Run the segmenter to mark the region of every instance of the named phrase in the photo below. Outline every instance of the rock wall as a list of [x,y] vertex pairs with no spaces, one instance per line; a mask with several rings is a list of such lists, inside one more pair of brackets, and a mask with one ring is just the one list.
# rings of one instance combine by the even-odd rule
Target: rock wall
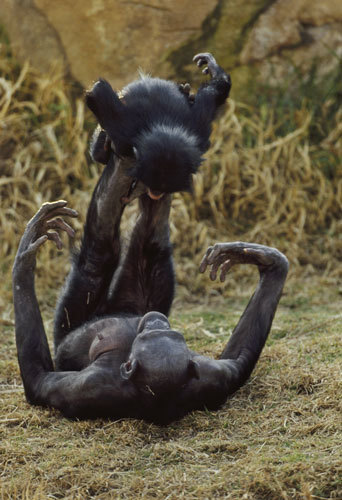
[[342,57],[342,0],[213,0],[146,0],[0,0],[0,20],[9,35],[14,52],[20,60],[29,59],[34,67],[44,72],[53,64],[62,64],[66,71],[87,88],[99,76],[109,79],[117,90],[136,77],[138,68],[165,77],[194,80],[194,72],[191,62],[192,56],[199,51],[208,50],[213,52],[221,64],[233,74],[235,92],[247,85],[250,79],[277,83],[293,70],[293,64],[309,71],[314,60],[319,62],[318,66],[322,76],[338,65]]

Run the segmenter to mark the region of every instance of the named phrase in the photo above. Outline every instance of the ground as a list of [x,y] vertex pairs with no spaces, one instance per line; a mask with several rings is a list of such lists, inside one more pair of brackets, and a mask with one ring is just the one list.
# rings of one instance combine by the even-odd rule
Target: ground
[[[256,499],[308,499],[342,498],[341,424],[340,417],[342,316],[340,307],[341,295],[336,287],[324,287],[320,292],[307,290],[306,294],[286,288],[268,341],[257,367],[248,383],[217,412],[196,412],[167,427],[159,427],[139,421],[126,419],[115,422],[101,419],[93,421],[69,421],[53,410],[30,406],[26,404],[16,359],[13,326],[4,311],[0,336],[3,355],[0,362],[0,393],[2,412],[0,423],[0,449],[1,499],[108,499],[112,498],[201,499],[211,498]],[[173,325],[183,331],[190,346],[203,353],[219,355],[246,302],[247,296],[218,302],[185,306],[177,301],[171,317]],[[52,297],[41,304],[47,326],[51,331],[52,305]]]

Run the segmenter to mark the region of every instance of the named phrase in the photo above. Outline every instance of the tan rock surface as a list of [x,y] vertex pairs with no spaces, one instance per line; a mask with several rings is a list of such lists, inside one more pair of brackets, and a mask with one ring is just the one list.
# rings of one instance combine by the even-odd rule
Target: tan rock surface
[[[330,42],[326,32],[332,32],[331,42],[336,42],[335,31],[342,30],[342,26],[333,26],[334,23],[342,22],[342,0],[277,0],[266,12],[259,17],[250,34],[246,44],[241,54],[241,62],[246,64],[258,60],[262,60],[280,50],[292,47],[295,49],[297,45],[303,44],[309,46],[311,41],[311,43],[318,42],[322,39],[322,43]],[[332,25],[324,30],[317,30],[316,33],[311,29],[314,27],[320,27],[326,25]]]
[[232,70],[234,80],[233,95],[251,79],[257,78],[262,81],[280,81],[291,71],[291,62],[305,69],[309,69],[314,59],[319,58],[321,75],[325,74],[338,64],[338,57],[342,57],[342,0],[278,0],[268,7],[269,0],[243,0],[243,8],[240,0],[155,0],[0,0],[0,20],[9,34],[14,51],[20,60],[29,59],[37,69],[45,71],[56,61],[62,62],[67,70],[86,87],[100,76],[108,78],[117,90],[137,76],[137,67],[161,76],[183,79],[191,72],[191,78],[197,78],[190,60],[195,51],[211,50],[227,70]]
[[[155,0],[141,1],[129,0],[125,1],[113,0],[60,0],[56,1],[46,0],[6,0],[7,8],[0,7],[0,14],[7,9],[7,26],[12,41],[16,39],[16,30],[20,28],[21,20],[26,19],[25,24],[31,25],[31,32],[27,28],[16,45],[20,58],[27,57],[38,67],[45,69],[51,59],[64,57],[67,61],[72,75],[86,87],[100,76],[108,78],[119,88],[137,76],[137,68],[141,67],[146,71],[150,71],[160,60],[167,51],[183,43],[190,37],[200,31],[202,23],[216,5],[217,0],[197,0],[195,9],[192,0]],[[54,49],[50,55],[46,42],[47,38]],[[37,20],[44,19],[45,25],[44,29]]]
[[42,72],[46,72],[51,68],[51,64],[57,63],[61,63],[66,66],[67,62],[58,35],[48,22],[45,15],[37,10],[32,3],[32,0],[0,0],[0,23],[4,25],[10,37],[12,49],[21,61],[29,59],[33,66]]

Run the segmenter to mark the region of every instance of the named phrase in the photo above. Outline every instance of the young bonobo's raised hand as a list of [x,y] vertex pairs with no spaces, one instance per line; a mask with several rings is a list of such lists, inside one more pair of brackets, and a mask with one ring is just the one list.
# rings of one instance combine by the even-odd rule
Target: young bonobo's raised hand
[[208,248],[204,256],[200,265],[200,272],[204,273],[208,265],[211,266],[209,277],[213,282],[216,278],[220,266],[220,282],[224,281],[229,270],[236,264],[253,264],[258,266],[261,271],[274,265],[287,262],[286,258],[277,249],[257,244],[240,242],[234,242],[230,243],[218,243]]
[[[210,123],[215,117],[216,113],[220,106],[224,104],[229,95],[231,87],[231,82],[230,75],[225,72],[217,63],[214,57],[209,53],[200,53],[194,56],[193,60],[200,69],[204,66],[203,73],[210,75],[211,79],[207,82],[202,84],[196,95],[192,109],[194,112],[194,118],[202,127],[209,119]],[[205,130],[209,140],[211,128]]]
[[50,203],[48,202],[43,204],[35,215],[28,223],[21,239],[16,258],[21,260],[27,257],[34,257],[39,247],[48,239],[53,241],[56,245],[58,249],[62,249],[63,245],[57,230],[65,231],[70,237],[74,237],[74,230],[65,222],[61,216],[73,217],[77,217],[78,213],[73,209],[66,207],[67,202],[63,200]]
[[225,72],[222,69],[217,63],[215,59],[212,55],[211,53],[199,53],[193,57],[193,60],[197,65],[200,69],[203,66],[207,65],[202,71],[203,74],[209,74],[212,78],[216,78]]

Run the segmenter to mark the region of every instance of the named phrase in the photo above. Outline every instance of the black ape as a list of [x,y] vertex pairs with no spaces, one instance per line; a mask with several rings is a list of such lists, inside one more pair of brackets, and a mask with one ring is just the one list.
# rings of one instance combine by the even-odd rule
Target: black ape
[[164,424],[176,419],[195,409],[218,409],[249,377],[265,344],[288,270],[287,258],[276,249],[254,244],[237,242],[217,244],[207,250],[200,268],[201,273],[211,266],[210,278],[214,280],[220,267],[223,281],[229,268],[238,263],[257,265],[261,276],[258,286],[219,360],[211,359],[189,350],[182,334],[172,329],[167,318],[174,294],[174,279],[169,231],[170,194],[155,201],[145,193],[140,196],[140,212],[123,265],[118,267],[120,256],[119,225],[125,204],[122,200],[132,181],[129,161],[111,158],[95,189],[89,208],[80,252],[73,265],[57,307],[55,322],[55,369],[52,361],[34,289],[34,275],[37,249],[49,238],[61,248],[59,235],[49,229],[63,230],[72,235],[73,231],[60,216],[77,216],[76,211],[67,208],[64,201],[44,204],[28,224],[20,243],[13,270],[13,286],[18,357],[27,400],[32,404],[55,407],[68,417],[86,418],[100,416],[116,418],[133,417]]
[[199,66],[208,65],[202,72],[210,74],[211,80],[201,86],[194,99],[189,98],[189,87],[185,85],[180,87],[173,82],[145,76],[123,88],[121,98],[115,93],[109,83],[100,79],[86,95],[87,104],[94,114],[103,130],[97,129],[93,138],[91,149],[94,160],[107,164],[113,154],[123,157],[132,157],[130,173],[134,183],[128,194],[129,197],[138,180],[148,187],[148,194],[155,200],[163,193],[191,190],[192,178],[202,161],[202,155],[208,148],[212,122],[218,109],[227,99],[231,86],[230,77],[219,67],[210,53],[195,55],[194,60]]

